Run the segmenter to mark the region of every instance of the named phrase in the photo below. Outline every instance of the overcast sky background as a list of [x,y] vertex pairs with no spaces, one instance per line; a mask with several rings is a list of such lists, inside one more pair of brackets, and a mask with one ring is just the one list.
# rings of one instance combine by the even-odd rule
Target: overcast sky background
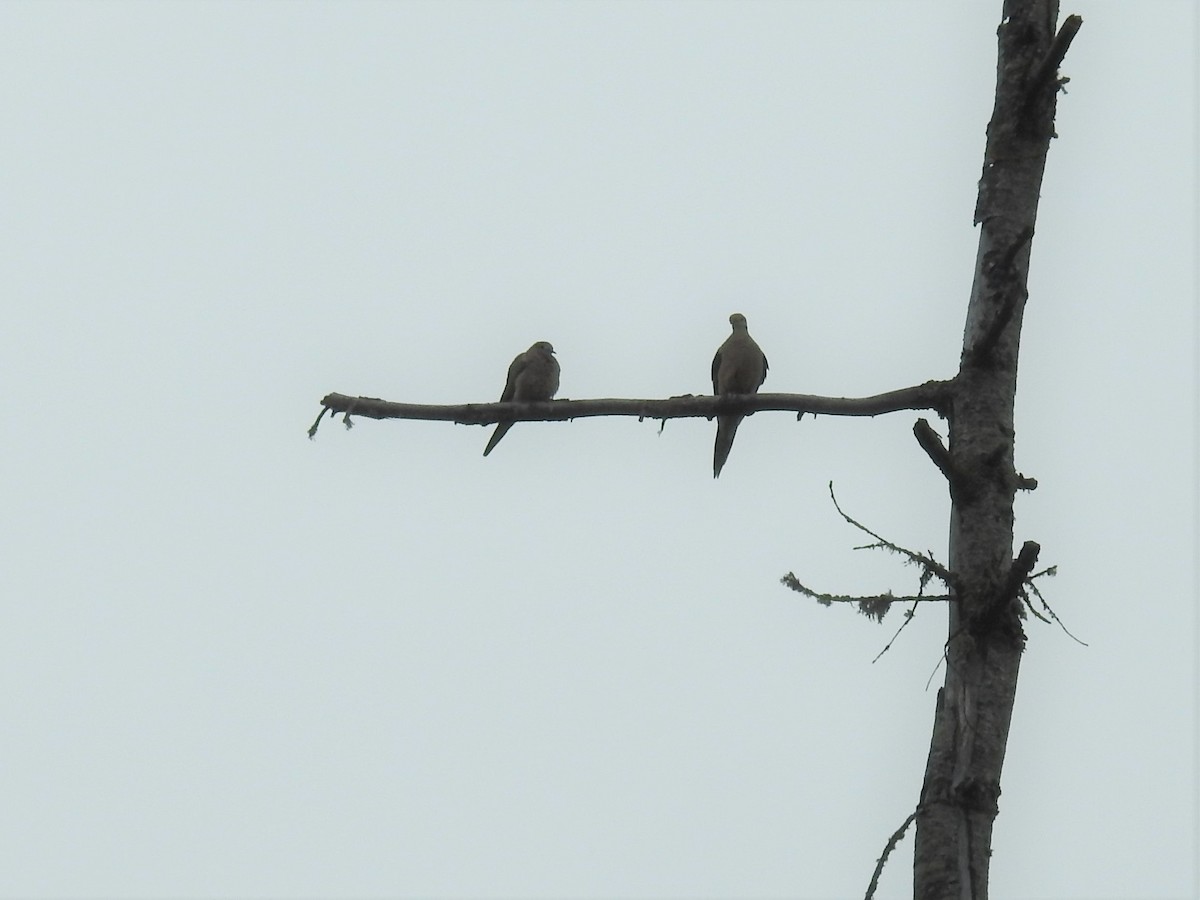
[[[823,609],[778,584],[788,570],[821,591],[911,593],[918,574],[894,558],[853,549],[865,541],[830,506],[829,481],[847,512],[896,542],[945,558],[948,505],[944,482],[910,436],[915,413],[858,421],[761,413],[744,423],[720,481],[711,479],[712,422],[597,419],[517,426],[485,461],[486,430],[438,422],[325,422],[314,442],[304,436],[328,391],[420,402],[494,401],[512,356],[541,338],[558,348],[564,397],[656,397],[708,391],[710,358],[739,310],[772,362],[765,390],[861,396],[955,373],[977,238],[971,220],[994,84],[996,2],[548,4],[8,3],[0,7],[4,378],[0,679],[0,896],[861,897],[885,842],[916,804],[928,748],[946,612],[928,606],[877,663],[903,612],[875,625],[846,608]],[[992,895],[1016,898],[1182,898],[1196,892],[1196,10],[1191,2],[1079,3],[1085,24],[1069,54],[1038,223],[1019,374],[1017,468],[1041,483],[1017,502],[1016,540],[1041,543],[1045,596],[1075,636],[1030,620],[993,850]],[[878,896],[911,896],[911,832],[892,857]]]

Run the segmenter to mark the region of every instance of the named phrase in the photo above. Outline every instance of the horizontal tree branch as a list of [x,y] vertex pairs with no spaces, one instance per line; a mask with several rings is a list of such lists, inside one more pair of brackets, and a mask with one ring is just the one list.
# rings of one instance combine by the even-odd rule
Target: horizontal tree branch
[[867,596],[837,595],[817,592],[800,583],[794,574],[790,572],[780,578],[781,584],[816,601],[821,605],[830,606],[834,603],[873,604],[882,602],[891,603],[909,603],[950,602],[953,598],[949,595],[919,595],[899,596],[889,593]]
[[[802,584],[791,571],[779,579],[785,586],[803,595],[815,600],[821,605],[828,607],[835,603],[851,603],[856,605],[859,613],[880,624],[894,603],[950,602],[952,598],[948,595],[936,596],[913,596],[899,597],[889,593],[871,596],[832,595],[817,592]],[[911,619],[911,612],[905,624]],[[888,649],[886,646],[880,655]]]
[[[779,411],[845,416],[872,416],[904,410],[932,409],[944,415],[950,410],[953,381],[930,381],[922,384],[864,398],[839,398],[800,394],[766,393],[743,395],[685,395],[662,399],[613,399],[557,400],[535,403],[483,403],[448,405],[405,403],[331,393],[322,399],[323,411],[381,419],[391,418],[439,421],[483,425],[506,421],[558,421],[597,416],[629,416],[658,419],[697,417],[711,418],[719,413],[745,413]],[[315,422],[310,435],[317,429]]]

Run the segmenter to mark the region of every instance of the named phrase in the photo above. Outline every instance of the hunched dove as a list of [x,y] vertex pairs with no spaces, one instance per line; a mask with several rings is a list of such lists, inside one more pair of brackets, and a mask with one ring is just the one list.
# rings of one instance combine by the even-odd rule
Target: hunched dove
[[[539,402],[551,400],[559,387],[560,365],[554,357],[554,348],[548,341],[537,341],[526,351],[518,355],[509,366],[506,384],[499,402]],[[512,426],[514,422],[500,422],[497,426],[483,452],[485,457],[491,452]]]
[[[716,352],[712,365],[713,390],[715,395],[737,394],[755,394],[765,379],[768,367],[767,359],[753,338],[749,335],[745,316],[736,312],[728,318],[733,331]],[[713,466],[714,478],[718,477],[729,455],[742,415],[718,415]]]

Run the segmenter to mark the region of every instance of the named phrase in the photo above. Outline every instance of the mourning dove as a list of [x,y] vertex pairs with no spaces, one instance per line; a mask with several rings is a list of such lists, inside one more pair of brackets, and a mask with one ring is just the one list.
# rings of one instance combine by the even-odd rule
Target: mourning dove
[[[499,402],[538,402],[550,400],[559,388],[560,366],[554,356],[554,349],[548,341],[537,341],[526,351],[518,355],[509,366],[506,384]],[[502,422],[497,425],[483,453],[485,457],[490,453],[512,426],[514,422]]]
[[[720,347],[713,359],[712,370],[714,395],[739,394],[755,394],[765,379],[768,367],[767,359],[753,338],[749,335],[745,316],[737,312],[729,317],[733,332]],[[742,415],[718,415],[717,420],[717,430],[714,451],[714,478],[718,477],[729,455]]]

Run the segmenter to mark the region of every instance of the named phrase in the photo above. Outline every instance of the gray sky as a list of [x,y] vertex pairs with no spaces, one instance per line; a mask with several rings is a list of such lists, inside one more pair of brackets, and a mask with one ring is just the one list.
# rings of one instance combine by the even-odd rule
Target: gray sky
[[[517,426],[485,461],[486,429],[416,422],[325,423],[314,443],[304,435],[327,391],[431,403],[496,400],[512,355],[543,338],[558,348],[564,397],[659,397],[707,390],[710,358],[739,310],[772,362],[766,390],[855,396],[955,373],[977,236],[971,220],[994,76],[998,3],[587,4],[7,4],[0,6],[6,325],[0,335],[5,387],[0,646],[0,896],[848,897],[862,894],[884,842],[916,804],[928,746],[946,613],[925,607],[889,653],[871,664],[902,620],[898,609],[879,627],[845,609],[822,609],[777,584],[789,569],[818,590],[909,593],[917,575],[893,558],[867,554],[827,499],[831,479],[846,510],[893,540],[944,558],[948,503],[943,482],[910,436],[915,413],[862,421],[761,414],[745,422],[720,481],[711,479],[712,422],[609,419]],[[1044,186],[1022,348],[1017,467],[1042,485],[1018,500],[1016,541],[1037,540],[1060,576],[1043,584],[1053,608],[1088,647],[1031,620],[994,841],[993,895],[1018,898],[1184,897],[1196,890],[1195,319],[1196,14],[1191,2],[1087,3],[1062,8],[1083,15]],[[911,834],[894,854],[879,896],[910,894]]]

